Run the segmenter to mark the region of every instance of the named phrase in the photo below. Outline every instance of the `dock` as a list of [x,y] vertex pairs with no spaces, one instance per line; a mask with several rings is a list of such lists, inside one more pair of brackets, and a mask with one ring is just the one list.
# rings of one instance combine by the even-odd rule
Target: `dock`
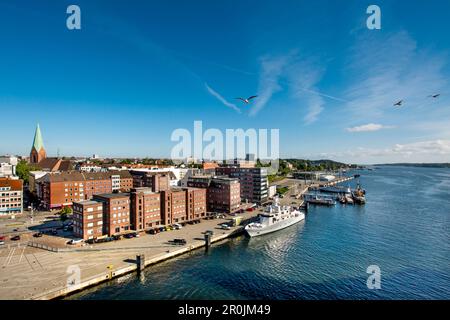
[[[223,219],[204,220],[199,224],[187,225],[180,230],[167,231],[155,235],[145,234],[138,238],[126,239],[105,243],[67,248],[63,250],[52,250],[52,248],[38,248],[31,246],[26,246],[0,249],[0,266],[3,270],[0,274],[0,299],[46,300],[60,298],[124,275],[172,258],[197,250],[205,246],[205,231],[212,230],[211,244],[220,242],[243,233],[243,225],[233,227],[229,230],[218,229],[219,225],[230,221],[231,217]],[[249,221],[255,218],[260,211],[254,211],[241,214],[244,221]],[[177,246],[168,242],[175,238],[185,238],[188,244]],[[138,256],[144,258],[138,265]]]

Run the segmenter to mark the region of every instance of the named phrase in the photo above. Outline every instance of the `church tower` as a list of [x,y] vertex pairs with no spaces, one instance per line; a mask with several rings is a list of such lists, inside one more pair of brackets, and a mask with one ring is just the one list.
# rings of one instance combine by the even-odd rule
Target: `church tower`
[[38,123],[35,133],[32,148],[30,154],[30,162],[34,164],[38,163],[42,160],[46,158],[46,152],[44,148],[43,141],[39,125]]

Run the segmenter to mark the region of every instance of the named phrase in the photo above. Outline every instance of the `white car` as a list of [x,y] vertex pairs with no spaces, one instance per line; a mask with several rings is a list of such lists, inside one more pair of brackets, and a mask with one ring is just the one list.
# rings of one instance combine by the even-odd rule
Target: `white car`
[[174,226],[173,227],[178,230],[182,228],[182,226],[180,224],[176,223],[172,225]]
[[83,242],[83,239],[73,239],[69,241],[68,244],[72,244],[71,245]]
[[0,241],[0,245],[4,245],[6,243],[4,241]]
[[225,230],[229,230],[232,228],[227,224],[223,224],[222,223],[221,228]]

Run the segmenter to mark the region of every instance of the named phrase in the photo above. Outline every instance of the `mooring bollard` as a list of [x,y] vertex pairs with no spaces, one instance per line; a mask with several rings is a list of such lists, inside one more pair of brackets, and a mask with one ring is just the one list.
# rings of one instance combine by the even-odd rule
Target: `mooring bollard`
[[208,250],[211,244],[211,235],[208,231],[207,234],[206,232],[204,236],[205,242],[205,246],[206,250]]
[[139,273],[144,269],[145,265],[145,258],[144,254],[140,254],[136,256],[137,270]]

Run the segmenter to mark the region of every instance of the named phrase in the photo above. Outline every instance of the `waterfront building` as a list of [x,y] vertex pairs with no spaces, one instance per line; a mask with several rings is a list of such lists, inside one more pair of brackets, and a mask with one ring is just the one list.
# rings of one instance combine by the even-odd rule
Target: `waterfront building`
[[22,180],[16,179],[4,178],[0,178],[0,216],[4,215],[8,215],[21,214],[23,211],[23,184]]
[[153,192],[151,188],[139,187],[141,188],[132,188],[130,192],[130,213],[131,229],[139,231],[162,225],[161,216],[161,194],[158,192]]
[[186,222],[192,220],[196,220],[206,216],[206,189],[194,188],[173,188],[169,190],[161,192],[161,211],[162,223],[166,225],[175,223]]
[[130,193],[109,193],[107,194],[98,194],[93,196],[93,200],[102,203],[103,207],[103,234],[110,236],[123,233],[130,230]]
[[238,179],[240,183],[240,190],[241,200],[244,201],[261,204],[268,200],[268,187],[267,168],[250,168],[234,166],[224,166],[216,168],[216,174],[219,176],[223,176],[223,175]]
[[202,175],[202,176],[190,176],[187,183],[188,187],[203,188],[207,190],[206,196],[207,200],[207,210],[211,212],[218,212],[229,213],[237,211],[239,208],[241,203],[240,188],[240,181],[236,178],[222,177],[218,177]]
[[137,188],[141,187],[145,187],[149,188],[154,192],[165,191],[169,189],[171,185],[170,181],[175,178],[174,174],[168,171],[166,172],[153,172],[137,170],[131,170],[130,173],[133,179],[133,187]]
[[75,237],[81,238],[85,240],[90,239],[94,239],[100,237],[104,235],[104,222],[103,207],[103,203],[101,202],[90,200],[83,200],[85,201],[73,202],[73,232]]
[[57,209],[66,206],[71,206],[74,201],[90,200],[96,194],[119,192],[127,192],[132,188],[133,180],[128,171],[90,173],[85,173],[74,171],[69,172],[63,172],[49,173],[37,180],[39,186],[35,188],[40,190],[38,196],[41,202],[41,206],[47,209]]

